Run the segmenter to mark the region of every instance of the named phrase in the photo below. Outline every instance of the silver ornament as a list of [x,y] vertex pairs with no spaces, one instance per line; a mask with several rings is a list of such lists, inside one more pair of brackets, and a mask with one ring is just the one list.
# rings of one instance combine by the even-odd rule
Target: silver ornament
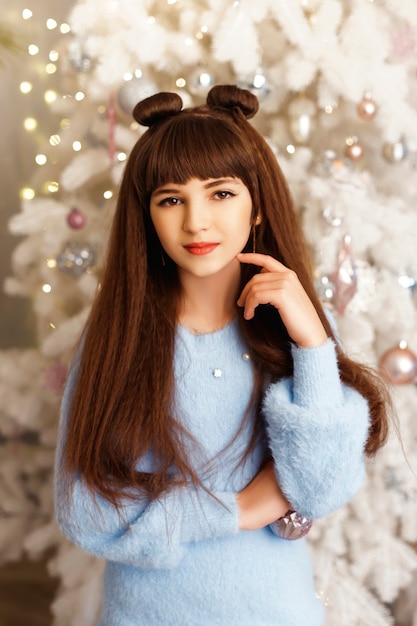
[[79,278],[93,266],[95,262],[95,252],[87,243],[68,242],[62,252],[58,255],[56,260],[58,269],[63,272],[68,274],[74,278]]
[[208,69],[203,68],[199,68],[191,74],[188,85],[189,85],[189,90],[193,95],[197,95],[203,97],[207,94],[210,89],[215,83],[214,76],[210,73]]
[[316,107],[313,101],[303,96],[298,96],[289,103],[288,107],[289,125],[289,129],[294,141],[300,144],[306,144],[309,140],[314,129],[315,123]]
[[68,45],[67,50],[67,56],[70,63],[75,70],[79,72],[88,72],[91,68],[91,60],[90,56],[86,52],[84,46],[81,40],[77,39],[73,39]]
[[336,209],[331,206],[327,206],[322,210],[322,215],[327,224],[335,228],[340,227],[343,223],[343,215]]
[[328,308],[333,309],[333,305],[335,286],[333,282],[329,277],[325,275],[321,275],[316,281],[316,290],[322,304],[328,306]]
[[384,143],[382,152],[383,156],[388,162],[393,163],[398,163],[404,160],[407,156],[408,151],[406,143],[403,139],[393,143]]
[[340,157],[334,150],[326,150],[321,159],[318,160],[317,171],[320,175],[331,177],[337,182],[343,183],[349,181],[351,177],[352,165],[350,160]]
[[398,276],[398,281],[401,286],[409,291],[411,297],[417,297],[417,266],[413,265],[404,268],[399,271]]
[[259,100],[263,100],[269,94],[270,90],[265,72],[261,68],[255,72],[249,75],[244,76],[239,78],[237,81],[238,86],[242,88],[250,91],[257,96]]
[[134,108],[138,102],[158,92],[159,90],[157,85],[151,80],[144,77],[133,77],[133,78],[123,83],[117,93],[117,104],[123,112],[130,116]]

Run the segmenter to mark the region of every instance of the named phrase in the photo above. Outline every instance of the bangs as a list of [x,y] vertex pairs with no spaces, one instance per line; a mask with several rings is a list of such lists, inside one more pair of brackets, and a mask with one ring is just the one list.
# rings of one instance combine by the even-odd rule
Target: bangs
[[155,189],[167,183],[185,184],[190,178],[197,178],[201,180],[212,178],[235,177],[241,179],[248,188],[252,187],[247,174],[256,170],[252,152],[242,139],[241,133],[235,131],[233,122],[210,118],[202,114],[189,116],[185,113],[172,118],[155,130],[149,144],[143,183],[149,196]]

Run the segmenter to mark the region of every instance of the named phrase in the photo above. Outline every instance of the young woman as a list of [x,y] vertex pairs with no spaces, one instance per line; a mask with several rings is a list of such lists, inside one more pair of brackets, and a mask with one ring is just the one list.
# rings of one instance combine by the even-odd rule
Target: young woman
[[362,366],[349,360],[334,340],[332,328],[314,290],[307,249],[287,185],[271,149],[248,120],[257,112],[258,101],[250,92],[228,85],[213,87],[204,106],[183,110],[179,95],[162,92],[137,104],[134,118],[148,129],[133,148],[122,181],[104,274],[63,397],[56,472],[56,515],[63,533],[83,549],[106,560],[102,626],[322,626],[324,611],[314,592],[313,577],[305,538],[313,519],[325,516],[351,499],[364,480],[364,454],[373,455],[386,439],[387,425],[384,396],[377,378]]

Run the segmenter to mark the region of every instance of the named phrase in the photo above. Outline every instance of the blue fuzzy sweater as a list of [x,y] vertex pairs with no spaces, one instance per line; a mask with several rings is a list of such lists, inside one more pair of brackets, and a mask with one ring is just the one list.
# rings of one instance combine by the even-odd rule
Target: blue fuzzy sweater
[[[202,446],[192,454],[204,483],[217,498],[199,489],[176,489],[152,502],[126,501],[121,516],[106,500],[93,498],[81,480],[77,480],[72,493],[65,493],[62,484],[61,459],[75,374],[73,369],[63,398],[57,455],[55,488],[56,516],[63,533],[83,550],[106,560],[102,626],[321,626],[324,622],[323,608],[316,596],[306,540],[286,541],[279,538],[268,527],[255,531],[239,531],[236,493],[247,485],[259,468],[266,443],[260,443],[243,465],[238,463],[250,435],[250,425],[240,428],[250,397],[253,377],[251,364],[235,321],[214,334],[195,336],[180,326],[177,331],[175,366],[177,385],[177,415]],[[293,348],[294,376],[268,386],[263,406],[269,448],[272,452],[280,485],[293,507],[301,513],[313,518],[323,517],[352,498],[364,479],[363,451],[369,424],[367,403],[357,392],[342,385],[339,378],[333,342],[329,339],[323,347],[307,349]],[[142,471],[152,471],[152,458],[147,456],[137,462]]]

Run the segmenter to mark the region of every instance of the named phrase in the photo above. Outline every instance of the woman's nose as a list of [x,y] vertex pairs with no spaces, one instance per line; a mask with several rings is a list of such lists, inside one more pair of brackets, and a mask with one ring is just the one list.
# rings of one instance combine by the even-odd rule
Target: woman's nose
[[197,233],[208,228],[210,221],[210,214],[208,209],[203,202],[191,202],[186,207],[184,218],[183,228],[186,232]]

